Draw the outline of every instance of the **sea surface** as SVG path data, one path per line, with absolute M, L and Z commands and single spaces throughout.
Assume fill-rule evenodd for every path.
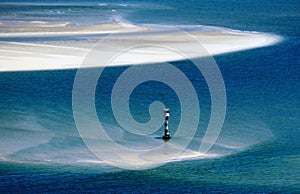
M 300 2 L 291 0 L 263 1 L 230 0 L 226 1 L 207 0 L 199 1 L 173 1 L 169 0 L 155 1 L 53 1 L 5 1 L 0 2 L 0 22 L 11 24 L 21 24 L 28 21 L 71 22 L 81 25 L 118 21 L 124 21 L 136 24 L 157 24 L 174 26 L 187 31 L 200 30 L 229 29 L 243 31 L 263 32 L 280 35 L 284 38 L 280 43 L 267 47 L 214 56 L 224 80 L 227 98 L 226 117 L 219 139 L 210 151 L 215 157 L 173 161 L 159 167 L 142 170 L 127 170 L 97 162 L 98 158 L 89 151 L 78 133 L 73 116 L 72 101 L 73 85 L 77 70 L 30 71 L 24 72 L 0 72 L 0 193 L 83 192 L 110 193 L 197 193 L 201 192 L 260 193 L 300 193 L 300 75 Z M 171 116 L 169 121 L 171 133 L 178 126 L 181 111 L 179 99 L 171 88 L 158 82 L 150 81 L 140 85 L 131 93 L 130 106 L 132 117 L 140 122 L 147 122 L 150 117 L 148 112 L 149 106 L 153 101 L 162 101 L 170 108 Z M 144 139 L 133 138 L 121 132 L 111 107 L 111 94 L 114 83 L 129 66 L 106 68 L 98 82 L 95 98 L 97 113 L 108 134 L 132 148 L 142 143 Z M 197 133 L 189 148 L 200 143 L 209 122 L 211 109 L 210 94 L 204 78 L 188 60 L 171 63 L 185 74 L 194 86 L 199 98 L 201 110 Z M 86 37 L 74 38 L 62 37 L 58 39 L 44 38 L 0 38 L 1 41 L 40 42 L 63 41 L 79 41 L 97 37 Z M 162 136 L 163 128 L 152 136 Z

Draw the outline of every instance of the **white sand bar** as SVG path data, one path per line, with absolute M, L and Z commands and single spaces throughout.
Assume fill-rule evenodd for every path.
M 155 31 L 142 27 L 130 24 L 117 22 L 87 26 L 77 26 L 67 23 L 58 23 L 30 22 L 23 25 L 12 27 L 0 28 L 0 38 L 16 38 L 25 37 L 34 39 L 36 37 L 51 37 L 66 36 L 73 37 L 79 35 L 95 35 L 108 34 L 116 32 L 121 33 L 110 38 L 109 45 L 105 41 L 101 47 L 101 53 L 112 55 L 121 44 L 123 49 L 134 45 L 138 46 L 149 42 L 157 46 L 147 46 L 137 49 L 133 49 L 128 51 L 109 65 L 120 65 L 143 64 L 181 60 L 186 58 L 171 50 L 160 48 L 159 45 L 166 45 L 170 48 L 181 48 L 181 52 L 188 53 L 188 56 L 196 57 L 200 57 L 244 50 L 267 46 L 274 44 L 281 41 L 281 37 L 276 35 L 263 33 L 235 32 L 229 30 L 193 32 L 188 35 L 185 33 L 174 33 L 169 30 Z M 101 39 L 99 35 L 99 40 L 87 41 L 73 41 L 23 42 L 0 41 L 0 71 L 19 71 L 42 70 L 50 70 L 80 68 L 82 63 L 87 55 Z M 207 52 L 203 53 L 193 49 L 191 41 L 187 41 L 186 37 L 191 35 L 204 47 Z M 90 64 L 90 67 L 102 66 L 106 64 Z

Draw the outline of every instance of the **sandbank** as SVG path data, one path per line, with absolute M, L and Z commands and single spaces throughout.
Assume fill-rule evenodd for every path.
M 281 37 L 273 34 L 244 32 L 225 30 L 191 32 L 188 36 L 192 36 L 195 40 L 192 42 L 186 39 L 187 33 L 173 33 L 167 30 L 155 31 L 148 29 L 144 26 L 136 26 L 131 24 L 120 22 L 116 22 L 86 26 L 78 26 L 68 23 L 53 23 L 33 21 L 19 26 L 4 28 L 0 28 L 0 38 L 8 38 L 29 37 L 33 39 L 37 37 L 72 36 L 83 35 L 98 35 L 119 32 L 122 34 L 111 37 L 108 45 L 105 40 L 101 46 L 103 50 L 99 51 L 103 54 L 107 54 L 112 55 L 120 45 L 124 48 L 151 42 L 154 46 L 145 46 L 138 49 L 132 49 L 119 56 L 117 60 L 113 61 L 109 66 L 114 66 L 138 64 L 148 64 L 152 63 L 174 61 L 186 59 L 186 57 L 169 49 L 159 47 L 160 44 L 170 48 L 180 48 L 181 52 L 188 53 L 189 58 L 204 57 L 210 55 L 215 55 L 244 50 L 262 47 L 269 46 L 281 41 Z M 13 41 L 0 41 L 0 72 L 9 71 L 53 70 L 81 68 L 81 65 L 87 55 L 95 46 L 102 37 L 98 39 L 79 41 L 45 41 L 35 42 L 25 41 L 21 42 Z M 206 52 L 201 52 L 194 49 L 193 45 L 196 41 L 202 45 Z M 104 64 L 91 64 L 84 67 L 96 67 L 106 65 Z

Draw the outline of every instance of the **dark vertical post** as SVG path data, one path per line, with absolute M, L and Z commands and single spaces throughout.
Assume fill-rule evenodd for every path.
M 165 128 L 164 133 L 163 139 L 165 140 L 169 140 L 171 138 L 170 135 L 168 127 L 168 119 L 170 115 L 169 113 L 169 109 L 167 108 L 165 108 L 164 111 L 165 122 L 164 123 Z

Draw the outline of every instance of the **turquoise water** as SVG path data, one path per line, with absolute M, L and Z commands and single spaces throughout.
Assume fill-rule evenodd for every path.
M 225 82 L 227 98 L 227 113 L 222 132 L 217 143 L 210 152 L 218 154 L 218 158 L 173 162 L 157 168 L 139 171 L 128 171 L 102 164 L 89 163 L 85 160 L 98 160 L 85 146 L 76 129 L 72 111 L 72 89 L 76 70 L 21 72 L 12 72 L 0 73 L 0 188 L 1 192 L 133 192 L 190 193 L 203 192 L 232 192 L 236 193 L 247 192 L 263 193 L 280 192 L 300 193 L 300 175 L 299 112 L 300 108 L 299 73 L 300 67 L 299 48 L 299 4 L 295 1 L 196 1 L 184 2 L 162 1 L 156 2 L 124 1 L 116 3 L 90 1 L 84 5 L 81 1 L 63 2 L 43 2 L 42 6 L 38 1 L 31 1 L 31 5 L 0 5 L 0 17 L 3 22 L 19 22 L 35 20 L 50 21 L 69 21 L 84 25 L 100 21 L 125 20 L 137 24 L 152 23 L 179 26 L 183 28 L 208 28 L 194 25 L 205 25 L 223 27 L 240 30 L 274 33 L 284 37 L 284 42 L 268 47 L 221 55 L 214 57 L 220 69 Z M 142 112 L 154 100 L 160 100 L 168 104 L 172 112 L 173 119 L 169 129 L 176 128 L 180 111 L 179 102 L 170 88 L 152 81 L 139 86 L 133 93 L 130 106 L 136 120 L 143 122 L 149 120 L 149 115 Z M 110 106 L 110 93 L 116 79 L 128 67 L 106 68 L 96 94 L 96 105 L 99 116 L 106 125 L 108 134 L 116 130 L 117 125 Z M 197 137 L 201 137 L 208 124 L 210 111 L 209 91 L 203 78 L 188 61 L 172 63 L 190 78 L 200 96 L 201 116 Z M 14 41 L 51 41 L 51 38 L 38 40 L 23 39 Z M 199 141 L 197 138 L 192 142 L 191 147 Z M 67 38 L 59 41 L 75 41 Z

